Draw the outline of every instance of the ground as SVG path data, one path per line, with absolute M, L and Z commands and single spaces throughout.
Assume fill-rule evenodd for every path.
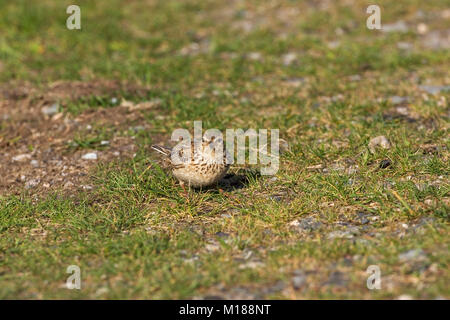
M 24 1 L 0 1 L 0 176 L 0 298 L 50 299 L 59 298 L 112 299 L 260 299 L 339 299 L 449 299 L 449 131 L 450 7 L 448 1 L 378 1 L 384 30 L 369 30 L 366 26 L 368 1 L 333 1 L 173 1 L 76 1 L 81 8 L 81 30 L 66 29 L 66 9 L 73 1 L 28 0 Z M 229 175 L 216 187 L 184 193 L 178 182 L 160 167 L 158 157 L 148 147 L 154 143 L 169 144 L 172 131 L 177 128 L 193 129 L 193 120 L 202 120 L 204 128 L 278 129 L 283 140 L 279 171 L 273 176 L 260 176 L 258 165 L 233 166 Z M 68 290 L 65 284 L 70 264 L 81 267 L 81 290 Z M 368 290 L 369 266 L 379 267 L 382 289 Z M 372 139 L 384 136 L 385 146 L 373 146 Z

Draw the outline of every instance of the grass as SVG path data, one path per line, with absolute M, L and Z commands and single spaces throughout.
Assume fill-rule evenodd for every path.
M 194 297 L 393 299 L 405 294 L 420 299 L 449 298 L 449 185 L 448 92 L 431 95 L 416 89 L 421 84 L 448 85 L 449 50 L 423 47 L 423 38 L 413 28 L 422 20 L 415 12 L 424 11 L 429 30 L 447 30 L 450 22 L 440 16 L 445 7 L 441 1 L 378 1 L 382 9 L 382 24 L 405 19 L 411 27 L 409 32 L 385 33 L 366 29 L 365 1 L 355 1 L 352 6 L 337 2 L 322 11 L 303 1 L 256 2 L 227 5 L 212 1 L 95 1 L 78 1 L 82 11 L 82 31 L 70 31 L 65 28 L 65 9 L 71 1 L 0 1 L 0 82 L 18 86 L 25 82 L 45 92 L 47 85 L 60 80 L 94 83 L 101 79 L 126 81 L 151 88 L 145 95 L 122 90 L 59 101 L 65 116 L 72 120 L 101 111 L 113 113 L 123 100 L 137 103 L 161 99 L 160 107 L 136 111 L 145 130 L 130 130 L 134 123 L 119 128 L 112 120 L 108 126 L 93 116 L 91 132 L 81 127 L 66 144 L 65 153 L 111 148 L 100 141 L 129 136 L 138 149 L 134 157 L 104 161 L 86 173 L 93 190 L 67 194 L 55 187 L 36 197 L 32 188 L 0 195 L 0 298 L 53 299 L 59 298 L 92 299 L 189 299 Z M 160 168 L 148 147 L 162 136 L 168 141 L 173 130 L 180 127 L 192 130 L 193 120 L 203 120 L 203 128 L 277 128 L 290 149 L 281 155 L 280 170 L 275 176 L 259 176 L 247 167 L 232 168 L 245 182 L 237 188 L 190 190 L 186 196 L 173 178 Z M 69 264 L 80 266 L 82 290 L 68 290 L 64 285 Z M 367 267 L 376 264 L 381 268 L 382 290 L 367 290 Z M 372 152 L 367 148 L 371 138 L 386 135 L 393 147 Z M 290 222 L 311 218 L 320 226 L 301 232 Z M 410 96 L 406 115 L 388 99 L 393 96 Z M 405 261 L 399 257 L 410 250 L 423 250 L 424 256 Z M 346 232 L 356 227 L 356 234 L 333 239 L 330 235 L 336 231 Z M 285 66 L 282 55 L 295 51 L 297 60 Z M 298 287 L 292 279 L 297 273 L 305 274 L 305 283 Z M 414 50 L 404 51 L 397 49 L 398 42 L 412 43 Z M 247 31 L 238 28 L 247 20 L 254 27 Z M 387 159 L 391 165 L 381 170 L 380 162 Z M 1 138 L 8 125 L 4 121 L 0 127 Z M 334 49 L 328 43 L 338 40 L 340 45 Z M 361 214 L 369 219 L 365 224 L 358 218 Z

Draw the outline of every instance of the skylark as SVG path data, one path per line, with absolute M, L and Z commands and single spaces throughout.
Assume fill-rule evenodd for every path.
M 217 183 L 220 179 L 224 177 L 229 167 L 227 160 L 227 153 L 224 147 L 222 138 L 217 138 L 213 137 L 208 140 L 203 139 L 197 143 L 193 141 L 178 144 L 175 148 L 170 148 L 158 145 L 152 145 L 151 148 L 160 153 L 164 156 L 164 160 L 163 165 L 167 168 L 172 171 L 173 176 L 179 180 L 182 187 L 186 184 L 191 187 L 197 188 L 210 186 Z

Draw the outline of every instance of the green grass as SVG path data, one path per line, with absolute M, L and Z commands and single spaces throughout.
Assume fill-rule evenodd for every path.
M 412 27 L 408 33 L 385 33 L 366 29 L 365 1 L 357 1 L 351 6 L 333 2 L 327 10 L 316 10 L 304 1 L 276 1 L 274 8 L 262 0 L 231 7 L 224 2 L 192 0 L 186 1 L 78 1 L 82 11 L 82 31 L 68 31 L 65 26 L 65 10 L 71 1 L 0 1 L 0 82 L 18 87 L 24 81 L 45 93 L 47 85 L 58 80 L 93 82 L 106 79 L 124 81 L 150 88 L 144 95 L 126 89 L 58 101 L 65 116 L 72 119 L 102 110 L 113 113 L 123 99 L 135 103 L 161 99 L 161 106 L 136 112 L 147 129 L 137 132 L 131 129 L 135 122 L 120 128 L 93 117 L 91 131 L 81 127 L 66 144 L 65 153 L 104 148 L 100 142 L 118 137 L 130 137 L 138 148 L 135 157 L 104 162 L 85 174 L 93 190 L 68 194 L 53 188 L 36 197 L 30 189 L 0 197 L 0 298 L 53 299 L 57 298 L 162 299 L 185 299 L 208 296 L 236 297 L 236 288 L 255 298 L 332 298 L 392 299 L 404 294 L 423 299 L 449 298 L 449 149 L 448 92 L 426 96 L 416 87 L 420 84 L 448 85 L 449 51 L 421 47 L 423 39 L 413 29 L 421 20 L 415 14 L 419 9 L 436 18 L 446 7 L 442 1 L 378 1 L 382 9 L 382 24 L 405 19 Z M 174 179 L 158 166 L 148 147 L 162 136 L 168 141 L 173 130 L 180 127 L 192 129 L 194 120 L 203 120 L 203 128 L 277 128 L 290 149 L 281 155 L 280 170 L 274 177 L 254 174 L 247 168 L 232 168 L 247 177 L 243 188 L 190 190 L 186 196 Z M 82 290 L 67 290 L 64 285 L 69 264 L 80 266 Z M 367 290 L 367 266 L 379 264 L 382 275 L 382 290 Z M 293 220 L 313 217 L 322 224 L 318 229 L 300 234 L 289 225 Z M 381 135 L 388 137 L 393 147 L 371 153 L 368 148 L 369 139 Z M 350 239 L 328 239 L 331 232 L 345 229 L 344 223 L 358 227 L 360 233 Z M 390 96 L 411 96 L 407 116 L 395 112 Z M 422 249 L 427 258 L 402 262 L 398 255 L 412 249 Z M 431 18 L 425 21 L 431 30 L 449 29 L 449 19 Z M 295 288 L 291 278 L 300 270 L 308 275 L 302 288 Z M 246 33 L 236 26 L 247 16 L 256 27 Z M 180 52 L 194 42 L 207 48 L 187 55 Z M 328 283 L 333 272 L 343 272 L 346 284 Z M 296 51 L 297 61 L 284 66 L 282 55 Z M 275 18 L 285 8 L 299 9 L 291 18 Z M 399 41 L 412 43 L 415 49 L 408 53 L 396 48 Z M 375 218 L 363 226 L 357 221 L 360 212 Z M 423 151 L 428 144 L 437 146 L 437 153 Z M 380 170 L 381 161 L 389 158 L 391 166 Z M 339 39 L 340 46 L 332 50 L 327 43 Z M 245 267 L 248 261 L 262 263 L 254 269 Z M 259 52 L 261 59 L 249 59 L 250 52 Z M 284 284 L 282 291 L 273 289 L 279 281 Z M 300 78 L 306 80 L 299 85 L 291 84 Z M 0 124 L 0 138 L 7 125 Z M 353 75 L 360 75 L 360 81 L 351 81 Z

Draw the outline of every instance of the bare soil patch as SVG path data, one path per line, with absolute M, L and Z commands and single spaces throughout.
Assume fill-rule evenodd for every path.
M 32 194 L 40 194 L 61 189 L 65 193 L 81 189 L 89 190 L 93 187 L 89 183 L 89 171 L 101 161 L 110 161 L 115 158 L 132 157 L 137 148 L 131 136 L 121 136 L 120 132 L 139 122 L 142 117 L 140 112 L 120 105 L 106 109 L 88 110 L 77 116 L 58 111 L 52 114 L 43 113 L 43 108 L 61 100 L 73 100 L 92 95 L 113 94 L 118 91 L 125 92 L 136 95 L 143 95 L 150 89 L 114 81 L 78 82 L 61 81 L 49 85 L 41 90 L 28 84 L 1 86 L 0 91 L 0 194 L 4 195 L 19 194 L 25 189 Z M 82 132 L 87 134 L 96 128 L 109 128 L 111 136 L 100 150 L 70 148 L 71 141 Z M 82 159 L 88 153 L 96 153 L 97 159 Z

